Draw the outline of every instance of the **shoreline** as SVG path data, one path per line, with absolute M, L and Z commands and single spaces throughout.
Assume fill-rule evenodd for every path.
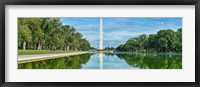
M 181 53 L 174 53 L 176 52 L 172 53 L 174 52 L 170 53 L 158 52 L 157 53 L 151 52 L 112 52 L 115 53 L 136 53 L 141 54 L 139 53 L 143 54 L 142 53 L 146 54 L 144 53 L 149 54 L 183 54 Z
M 59 53 L 42 54 L 37 54 L 23 55 L 18 55 L 18 64 L 24 63 L 33 62 L 44 60 L 53 59 L 63 57 L 67 57 L 71 56 L 84 54 L 91 53 L 100 53 L 102 52 L 98 52 L 84 51 L 80 51 L 78 52 L 73 52 Z M 121 54 L 125 54 L 123 53 L 128 54 L 126 53 L 133 54 L 165 54 L 178 55 L 182 55 L 182 53 L 147 53 L 133 52 L 105 52 L 107 51 L 103 52 L 102 53 L 106 53 Z
M 63 57 L 67 57 L 77 55 L 91 53 L 93 52 L 87 51 L 83 51 L 81 52 L 74 52 L 64 53 L 60 53 L 46 54 L 39 54 L 25 55 L 18 55 L 18 64 L 32 62 L 44 60 L 58 58 Z

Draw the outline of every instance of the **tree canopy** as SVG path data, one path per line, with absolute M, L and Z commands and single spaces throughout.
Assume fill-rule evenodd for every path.
M 117 51 L 121 51 L 136 52 L 182 52 L 182 28 L 179 28 L 176 32 L 170 29 L 165 30 L 161 30 L 156 33 L 158 34 L 150 34 L 149 36 L 145 34 L 139 35 L 138 37 L 129 39 L 130 40 L 127 40 L 125 44 L 123 44 L 119 45 L 116 49 Z
M 22 49 L 27 50 L 25 49 L 36 50 L 40 50 L 44 49 L 49 50 L 58 50 L 58 49 L 62 50 L 66 50 L 81 51 L 88 50 L 90 49 L 90 45 L 88 41 L 84 38 L 82 37 L 81 33 L 77 32 L 75 28 L 73 26 L 67 25 L 63 25 L 59 18 L 18 18 L 18 49 Z

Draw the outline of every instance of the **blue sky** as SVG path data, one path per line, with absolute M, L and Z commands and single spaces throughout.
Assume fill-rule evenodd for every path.
M 182 28 L 182 18 L 103 18 L 103 29 L 104 47 L 110 46 L 116 47 L 121 44 L 123 44 L 130 38 L 136 37 L 142 34 L 148 34 L 146 35 L 152 34 L 156 34 L 159 30 L 170 29 L 177 31 L 178 28 Z M 80 32 L 83 36 L 85 38 L 90 42 L 91 46 L 97 48 L 99 45 L 99 34 L 100 22 L 100 18 L 60 18 L 61 22 L 65 25 L 69 25 L 74 27 L 76 28 L 78 32 Z

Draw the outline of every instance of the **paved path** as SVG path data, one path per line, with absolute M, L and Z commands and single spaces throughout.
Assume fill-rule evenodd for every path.
M 47 54 L 42 54 L 28 55 L 19 55 L 18 58 L 18 63 L 24 63 L 37 61 L 51 59 L 55 58 L 66 57 L 70 56 L 83 54 L 90 53 L 92 52 L 87 51 L 89 52 L 79 52 L 65 53 L 61 53 Z

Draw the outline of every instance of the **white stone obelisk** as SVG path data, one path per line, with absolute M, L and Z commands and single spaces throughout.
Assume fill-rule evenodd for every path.
M 103 50 L 103 21 L 101 16 L 100 21 L 100 40 L 99 49 L 102 50 Z

